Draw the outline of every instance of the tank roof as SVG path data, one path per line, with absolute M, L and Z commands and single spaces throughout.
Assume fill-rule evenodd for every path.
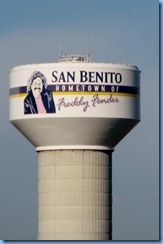
M 108 68 L 125 70 L 129 70 L 141 72 L 138 68 L 137 66 L 129 64 L 112 63 L 106 62 L 100 62 L 102 63 L 96 62 L 86 62 L 84 59 L 83 61 L 77 60 L 75 62 L 75 57 L 73 61 L 71 61 L 67 59 L 67 61 L 56 62 L 52 63 L 43 63 L 31 64 L 19 65 L 12 68 L 10 72 L 12 71 L 23 70 L 27 70 L 32 68 L 32 67 L 40 69 L 43 68 L 47 68 L 54 67 L 55 64 L 55 67 L 61 67 L 63 68 L 68 67 L 66 68 L 71 67 L 78 67 L 82 66 L 84 69 L 84 67 L 91 68 L 104 68 L 108 69 Z M 82 56 L 79 57 L 82 58 Z

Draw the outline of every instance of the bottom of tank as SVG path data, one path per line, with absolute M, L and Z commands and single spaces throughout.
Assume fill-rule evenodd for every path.
M 122 118 L 74 118 L 33 118 L 25 119 L 11 120 L 11 122 L 31 143 L 35 146 L 37 151 L 43 150 L 74 149 L 80 149 L 103 150 L 112 150 L 119 142 L 127 134 L 135 127 L 139 120 L 130 119 Z

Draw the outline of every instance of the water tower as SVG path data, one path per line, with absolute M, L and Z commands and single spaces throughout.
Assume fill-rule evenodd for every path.
M 112 240 L 112 153 L 115 147 L 140 120 L 140 71 L 136 66 L 107 63 L 92 63 L 89 55 L 85 56 L 64 55 L 60 55 L 58 63 L 37 64 L 14 67 L 10 73 L 10 122 L 35 146 L 38 154 L 38 240 Z

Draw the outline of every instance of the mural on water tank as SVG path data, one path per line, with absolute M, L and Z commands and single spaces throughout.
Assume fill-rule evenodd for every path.
M 27 85 L 27 91 L 28 95 L 25 97 L 24 102 L 24 114 L 39 114 L 52 113 L 56 113 L 55 103 L 54 102 L 52 92 L 49 90 L 47 90 L 47 80 L 44 74 L 39 71 L 35 71 L 28 80 Z

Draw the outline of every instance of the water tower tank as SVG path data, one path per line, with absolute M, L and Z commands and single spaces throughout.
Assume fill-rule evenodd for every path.
M 78 56 L 63 56 L 58 63 L 37 64 L 17 66 L 12 69 L 10 75 L 10 122 L 35 146 L 38 153 L 39 163 L 39 187 L 38 191 L 39 205 L 39 218 L 38 222 L 39 228 L 38 240 L 105 240 L 112 239 L 112 165 L 111 154 L 115 147 L 119 142 L 140 120 L 140 71 L 136 66 L 107 63 L 91 63 L 88 57 Z

